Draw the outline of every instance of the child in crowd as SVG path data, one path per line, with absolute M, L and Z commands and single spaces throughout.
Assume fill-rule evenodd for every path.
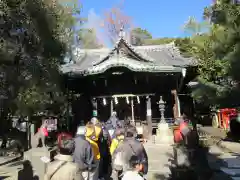
M 122 176 L 122 180 L 144 180 L 144 179 L 141 174 L 141 173 L 143 169 L 143 165 L 137 156 L 132 156 L 130 159 L 129 165 L 130 163 L 130 169 L 124 173 L 123 178 Z

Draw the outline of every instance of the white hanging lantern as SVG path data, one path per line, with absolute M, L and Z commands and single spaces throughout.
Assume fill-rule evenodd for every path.
M 118 100 L 116 96 L 114 99 L 115 104 L 118 104 Z
M 126 99 L 127 104 L 129 104 L 129 98 L 127 96 Z
M 138 95 L 137 98 L 137 103 L 140 104 L 140 99 Z
M 103 98 L 103 105 L 106 106 L 106 100 L 107 99 Z

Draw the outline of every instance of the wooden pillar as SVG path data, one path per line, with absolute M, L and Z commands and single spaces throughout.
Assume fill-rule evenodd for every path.
M 113 112 L 113 108 L 114 110 L 113 105 L 113 99 L 111 99 L 110 102 L 110 113 L 111 113 L 109 117 L 112 116 Z
M 131 99 L 131 107 L 132 121 L 135 126 L 134 112 L 134 108 L 133 99 Z
M 146 121 L 147 119 L 148 131 L 148 138 L 150 138 L 152 134 L 152 114 L 151 103 L 151 99 L 148 95 L 146 102 L 147 112 Z
M 177 92 L 175 89 L 171 91 L 171 93 L 174 97 L 174 101 L 173 110 L 174 119 L 175 119 L 181 116 L 180 109 L 180 103 L 178 97 Z
M 181 115 L 181 107 L 179 97 L 177 94 L 177 105 L 178 109 L 177 107 L 178 112 L 177 110 L 178 114 L 178 117 L 182 116 Z

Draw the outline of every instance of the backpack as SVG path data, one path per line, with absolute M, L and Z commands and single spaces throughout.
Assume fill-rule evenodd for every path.
M 119 151 L 121 152 L 117 152 L 113 161 L 113 168 L 118 171 L 122 171 L 123 169 L 124 162 L 123 157 L 124 159 L 123 152 Z
M 128 168 L 129 170 L 129 157 L 133 156 L 131 155 L 136 155 L 136 153 L 133 148 L 131 144 L 130 143 L 126 143 L 127 146 L 129 146 L 132 152 L 131 153 L 126 151 L 126 147 L 122 148 L 118 151 L 116 153 L 115 157 L 113 161 L 113 168 L 118 171 L 122 171 L 125 172 Z M 118 146 L 124 142 L 125 141 L 120 141 L 118 145 Z

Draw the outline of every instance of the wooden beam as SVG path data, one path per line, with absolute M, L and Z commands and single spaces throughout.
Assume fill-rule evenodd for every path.
M 95 96 L 92 98 L 105 98 L 112 97 L 110 98 L 119 97 L 138 97 L 136 96 L 142 97 L 149 96 L 153 96 L 156 94 L 115 94 L 117 95 L 113 95 L 99 96 Z

